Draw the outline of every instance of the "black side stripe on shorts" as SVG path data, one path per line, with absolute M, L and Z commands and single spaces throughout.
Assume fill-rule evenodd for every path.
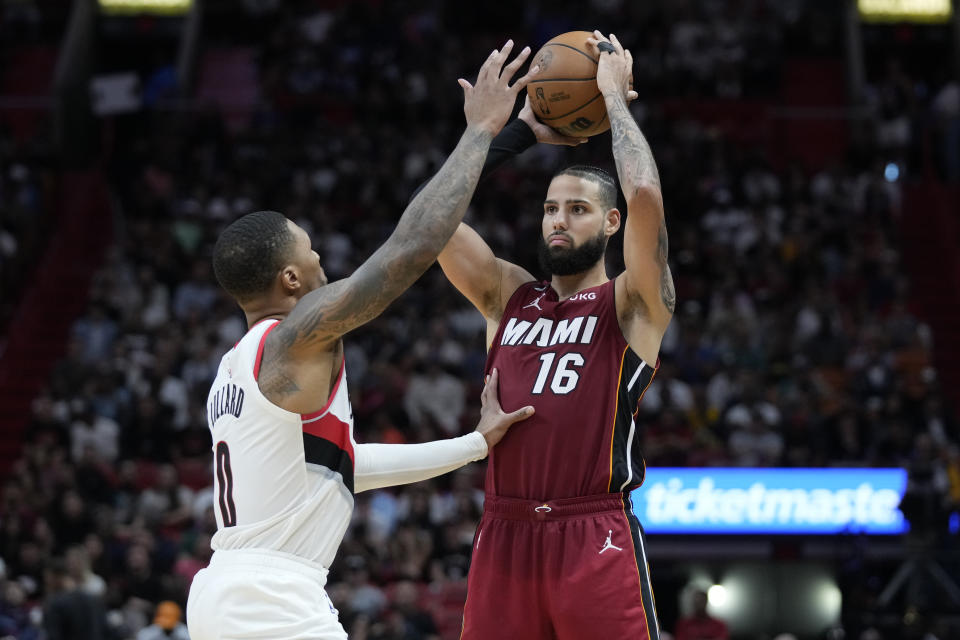
M 660 640 L 660 630 L 658 622 L 650 577 L 649 566 L 646 559 L 644 537 L 642 527 L 638 519 L 635 515 L 632 500 L 629 493 L 622 493 L 622 497 L 624 513 L 629 525 L 638 575 L 638 580 L 641 591 L 642 604 L 644 609 L 649 640 Z

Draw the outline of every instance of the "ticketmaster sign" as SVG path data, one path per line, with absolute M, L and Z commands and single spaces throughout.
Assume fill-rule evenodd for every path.
M 908 525 L 898 507 L 908 482 L 904 469 L 857 469 L 681 468 L 647 468 L 644 484 L 633 492 L 635 512 L 648 534 L 829 534 L 843 533 L 898 534 L 907 531 Z

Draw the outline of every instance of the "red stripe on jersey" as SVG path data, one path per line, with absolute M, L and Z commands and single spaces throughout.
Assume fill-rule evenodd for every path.
M 331 413 L 309 421 L 304 421 L 302 425 L 303 432 L 330 442 L 346 452 L 352 461 L 355 461 L 353 445 L 350 436 L 350 426 Z
M 335 385 L 331 391 L 324 407 L 317 411 L 307 414 L 301 414 L 301 420 L 305 421 L 312 420 L 321 416 L 326 413 L 329 409 L 337 394 L 339 388 L 344 376 L 345 357 L 341 362 Z
M 243 335 L 247 335 L 251 331 L 258 325 L 263 322 L 276 319 L 268 317 L 259 320 L 249 327 L 247 332 Z M 240 339 L 235 343 L 234 348 L 240 343 Z M 244 337 L 241 337 L 241 341 L 242 339 Z
M 270 332 L 279 325 L 279 321 L 267 329 L 262 336 L 259 343 L 253 372 L 253 376 L 255 380 L 258 380 L 262 357 L 266 339 Z

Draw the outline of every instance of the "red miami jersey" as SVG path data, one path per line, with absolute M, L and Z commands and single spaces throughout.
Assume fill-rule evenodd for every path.
M 656 367 L 646 363 L 629 347 L 618 322 L 615 301 L 615 281 L 611 280 L 562 300 L 548 282 L 530 282 L 518 287 L 508 302 L 487 356 L 487 374 L 495 367 L 499 372 L 499 399 L 506 412 L 529 404 L 537 408 L 534 416 L 514 426 L 490 452 L 486 481 L 486 493 L 504 497 L 544 500 L 627 491 L 643 483 L 645 467 L 634 422 L 640 399 L 655 375 Z

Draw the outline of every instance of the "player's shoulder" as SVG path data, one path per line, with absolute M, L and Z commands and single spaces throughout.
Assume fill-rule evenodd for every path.
M 550 287 L 550 283 L 545 281 L 532 279 L 523 282 L 513 288 L 512 292 L 509 292 L 509 298 L 511 301 L 520 295 L 532 291 L 538 293 L 546 292 Z
M 524 286 L 537 283 L 536 278 L 528 271 L 522 267 L 516 264 L 498 257 L 497 264 L 499 273 L 498 286 L 500 294 L 500 304 L 505 307 L 511 296 Z

